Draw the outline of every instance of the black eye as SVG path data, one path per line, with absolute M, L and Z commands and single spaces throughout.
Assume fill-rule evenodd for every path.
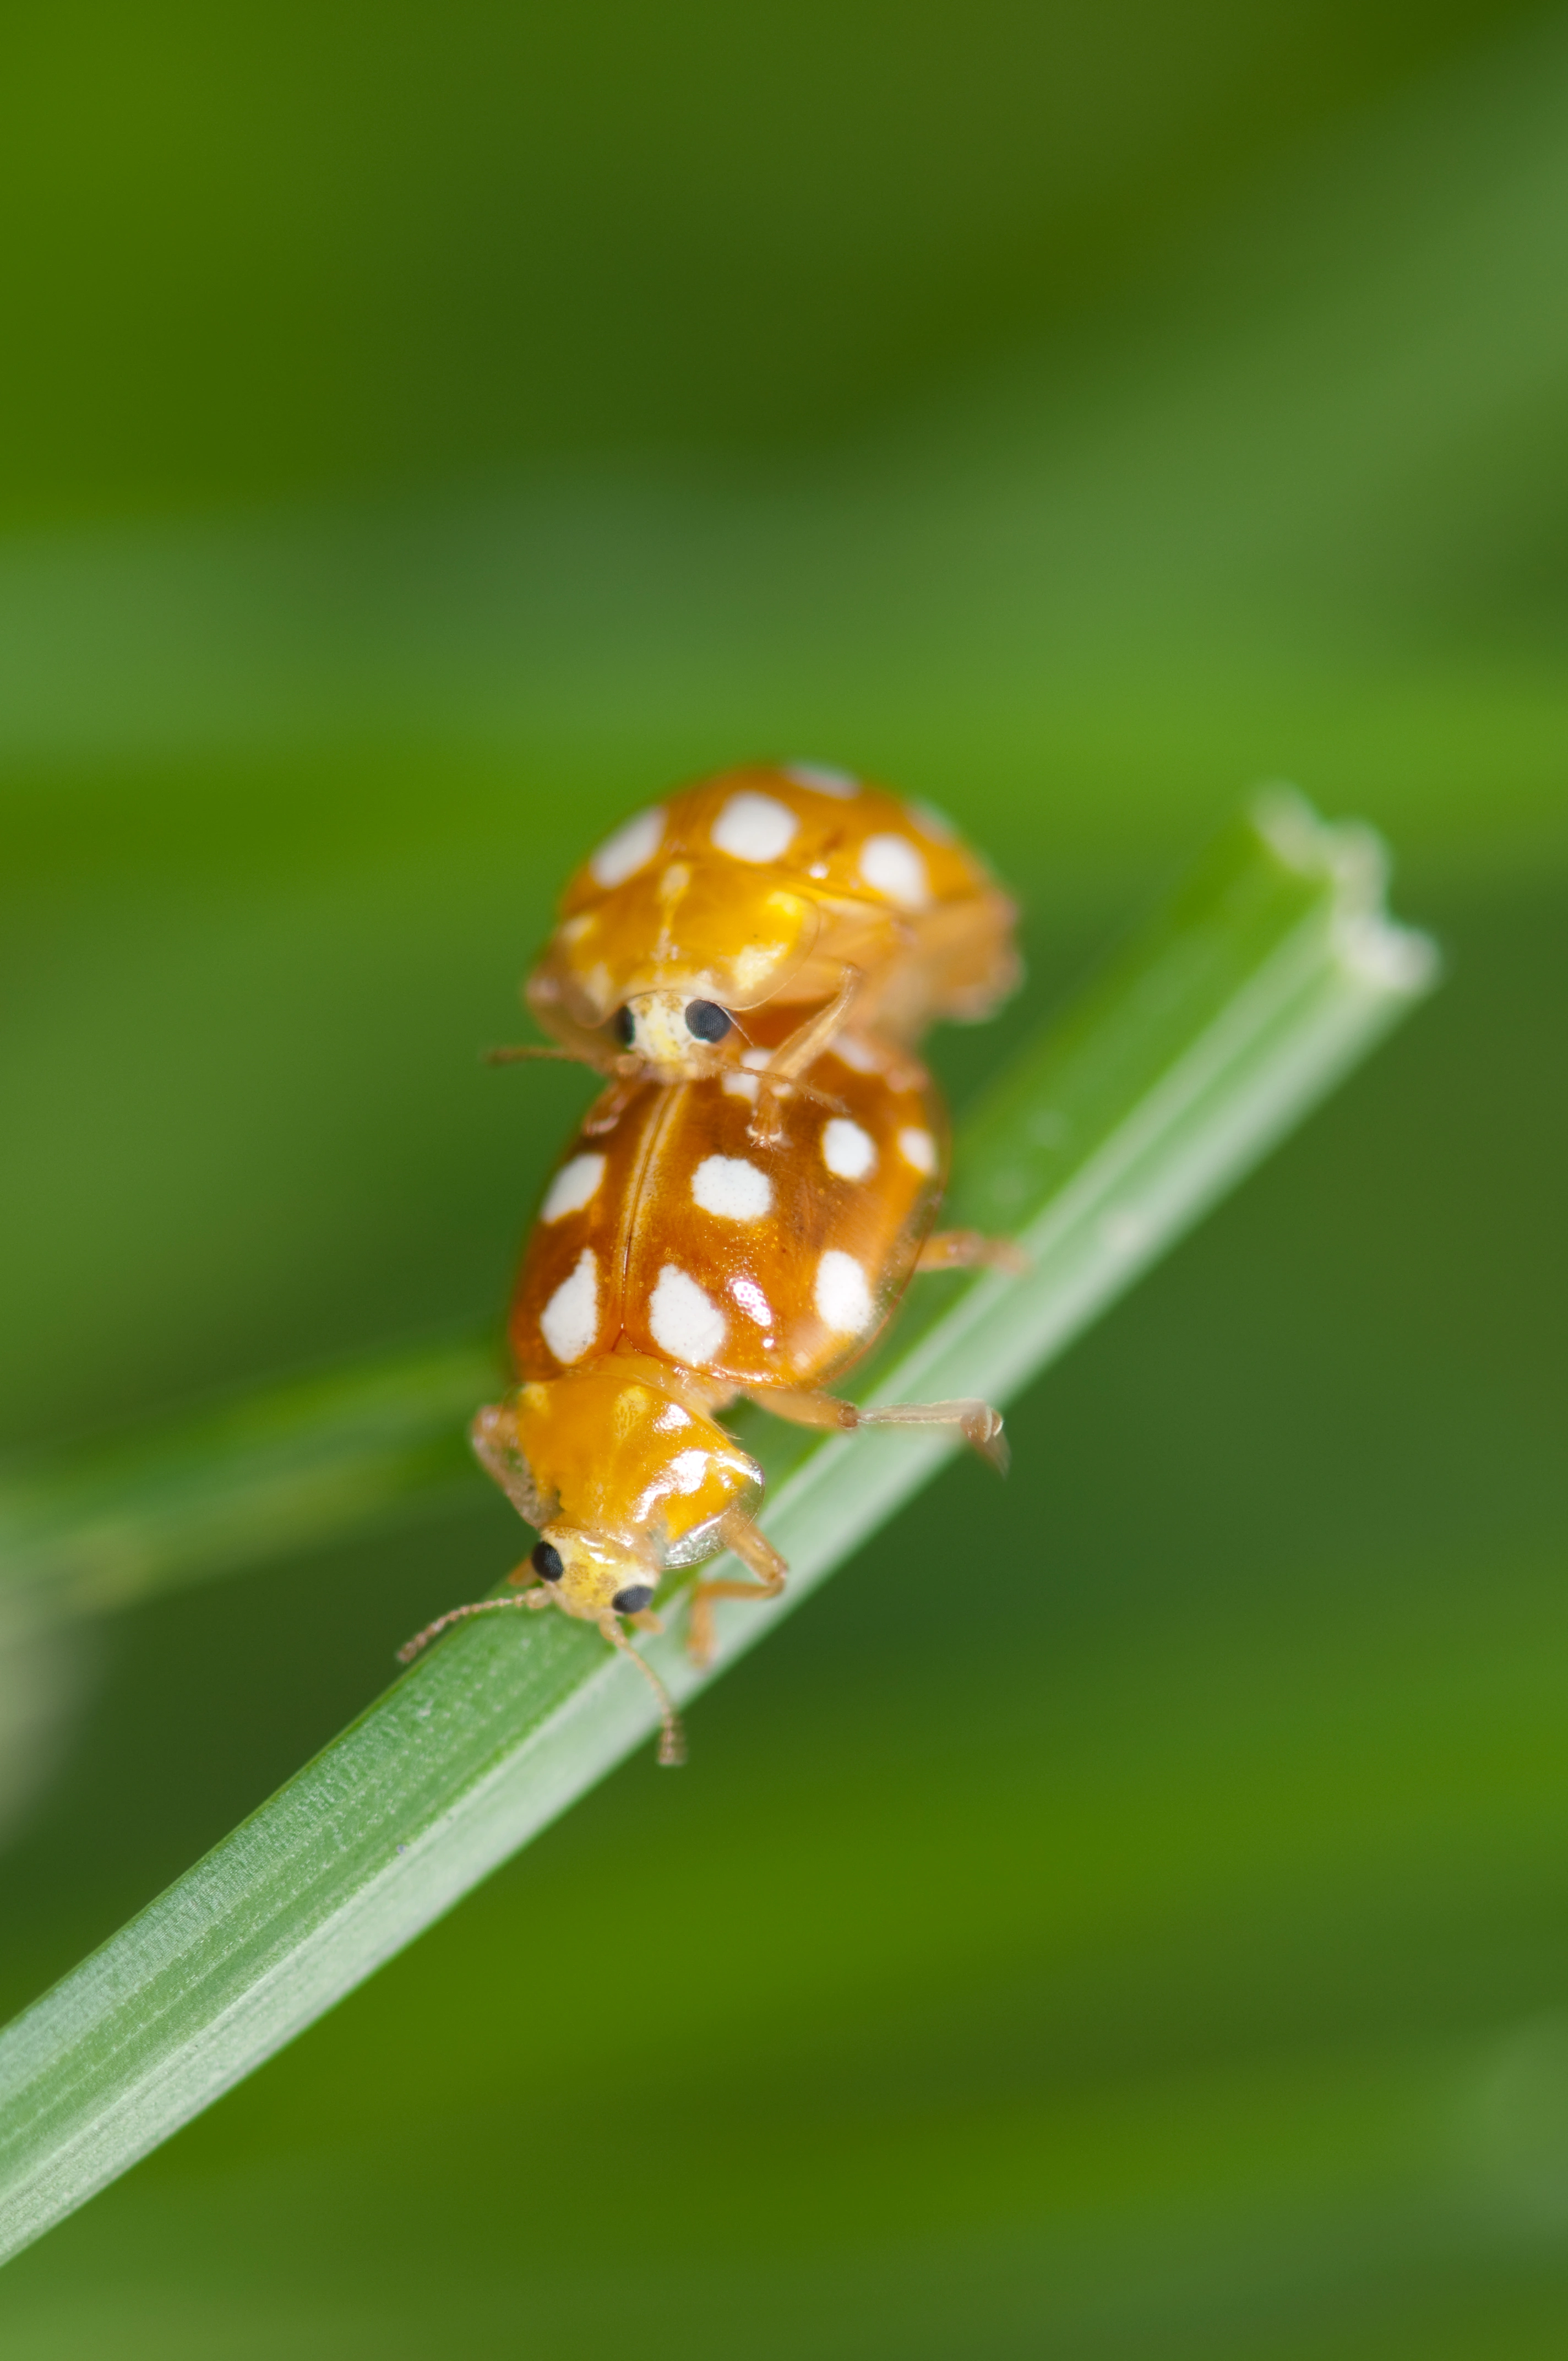
M 547 1542 L 541 1541 L 532 1553 L 531 1562 L 535 1571 L 546 1580 L 554 1583 L 561 1580 L 565 1572 L 564 1562 L 558 1551 Z
M 633 1585 L 620 1590 L 613 1597 L 612 1605 L 616 1611 L 625 1614 L 634 1614 L 641 1611 L 649 1606 L 653 1597 L 653 1587 L 646 1585 Z
M 732 1027 L 732 1018 L 721 1006 L 710 1001 L 696 1000 L 687 1005 L 685 1014 L 687 1030 L 697 1039 L 707 1043 L 716 1043 L 723 1038 Z
M 624 1047 L 630 1048 L 633 1046 L 635 1038 L 635 1018 L 629 1005 L 623 1005 L 611 1020 L 610 1028 L 618 1041 Z

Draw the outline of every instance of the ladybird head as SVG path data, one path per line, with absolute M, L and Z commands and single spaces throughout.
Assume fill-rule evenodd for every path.
M 651 1606 L 661 1571 L 651 1545 L 615 1540 L 576 1528 L 558 1519 L 545 1527 L 531 1556 L 530 1565 L 565 1612 L 596 1622 L 607 1614 L 635 1615 Z
M 620 1049 L 636 1057 L 643 1070 L 665 1081 L 695 1079 L 729 1061 L 740 1038 L 732 1014 L 717 1000 L 688 989 L 656 989 L 629 997 L 612 1017 L 609 1029 Z

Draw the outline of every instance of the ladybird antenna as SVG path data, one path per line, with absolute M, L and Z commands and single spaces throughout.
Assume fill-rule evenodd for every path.
M 573 1052 L 564 1048 L 551 1045 L 528 1044 L 524 1045 L 504 1045 L 488 1049 L 482 1053 L 482 1061 L 491 1066 L 534 1060 L 576 1061 Z
M 491 1611 L 531 1608 L 538 1593 L 531 1591 L 519 1596 L 494 1598 L 466 1604 L 446 1611 L 400 1646 L 396 1653 L 398 1661 L 405 1664 L 411 1664 L 450 1627 L 462 1620 Z
M 654 1693 L 661 1717 L 661 1734 L 656 1760 L 661 1767 L 680 1767 L 686 1761 L 686 1745 L 682 1719 L 665 1685 L 654 1667 L 636 1650 L 612 1617 L 607 1616 L 598 1626 L 609 1643 L 636 1665 Z

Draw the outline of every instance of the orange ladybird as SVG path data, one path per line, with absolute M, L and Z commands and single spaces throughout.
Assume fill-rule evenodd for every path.
M 946 1126 L 929 1082 L 903 1069 L 883 1071 L 857 1052 L 824 1055 L 781 1108 L 777 1132 L 761 1147 L 750 1128 L 759 1078 L 744 1068 L 673 1086 L 646 1082 L 630 1088 L 607 1127 L 592 1111 L 548 1184 L 518 1278 L 508 1330 L 520 1385 L 474 1421 L 476 1453 L 542 1539 L 514 1579 L 543 1578 L 523 1598 L 455 1609 L 409 1644 L 409 1657 L 456 1617 L 500 1605 L 554 1606 L 597 1625 L 609 1643 L 632 1654 L 620 1619 L 657 1629 L 649 1610 L 663 1576 L 730 1549 L 755 1579 L 697 1583 L 692 1593 L 688 1643 L 699 1663 L 711 1654 L 714 1599 L 777 1595 L 787 1568 L 753 1521 L 764 1485 L 761 1467 L 716 1421 L 740 1397 L 809 1427 L 848 1428 L 865 1423 L 950 1423 L 1000 1462 L 1002 1419 L 984 1402 L 957 1401 L 860 1410 L 823 1389 L 866 1351 L 915 1269 L 1002 1258 L 1012 1251 L 966 1233 L 929 1234 L 946 1173 Z M 663 1692 L 663 1760 L 679 1760 L 678 1727 Z
M 793 1027 L 773 1028 L 768 1072 L 782 1086 L 805 1071 L 848 1020 L 892 1043 L 909 1045 L 938 1017 L 970 1021 L 985 1016 L 1017 982 L 1014 906 L 939 815 L 827 767 L 799 764 L 734 769 L 634 815 L 601 844 L 566 887 L 556 928 L 525 990 L 530 1010 L 569 1054 L 627 1077 L 687 1081 L 730 1063 L 763 1039 L 751 1016 L 765 1005 L 792 1011 Z

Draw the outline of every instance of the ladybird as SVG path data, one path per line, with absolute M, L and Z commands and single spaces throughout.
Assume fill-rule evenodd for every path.
M 661 1761 L 681 1759 L 674 1708 L 622 1628 L 660 1629 L 651 1607 L 663 1576 L 731 1550 L 752 1579 L 698 1581 L 691 1590 L 687 1642 L 698 1664 L 712 1656 L 716 1599 L 777 1596 L 788 1569 L 756 1523 L 763 1472 L 717 1418 L 740 1398 L 806 1427 L 949 1423 L 999 1466 L 1005 1457 L 1000 1414 L 978 1400 L 860 1409 L 825 1389 L 866 1353 L 916 1269 L 1017 1259 L 1014 1247 L 965 1232 L 932 1233 L 947 1170 L 948 1132 L 933 1086 L 919 1070 L 884 1071 L 840 1049 L 821 1055 L 781 1110 L 776 1133 L 760 1148 L 749 1126 L 760 1077 L 744 1067 L 673 1085 L 646 1081 L 620 1090 L 612 1121 L 591 1110 L 547 1184 L 520 1269 L 509 1319 L 509 1343 L 520 1382 L 503 1401 L 481 1409 L 471 1432 L 477 1458 L 542 1538 L 513 1582 L 537 1582 L 522 1598 L 452 1609 L 406 1646 L 405 1662 L 455 1619 L 501 1605 L 554 1606 L 592 1623 L 655 1682 L 664 1719 Z
M 939 813 L 823 766 L 798 763 L 734 769 L 635 814 L 601 843 L 565 890 L 556 929 L 525 987 L 530 1010 L 564 1053 L 630 1080 L 688 1081 L 733 1064 L 767 1040 L 770 1090 L 787 1088 L 851 1019 L 860 1032 L 906 1047 L 935 1019 L 977 1020 L 988 1015 L 1018 981 L 1014 906 Z M 764 1038 L 753 1017 L 763 1007 L 789 1009 L 794 1022 Z

